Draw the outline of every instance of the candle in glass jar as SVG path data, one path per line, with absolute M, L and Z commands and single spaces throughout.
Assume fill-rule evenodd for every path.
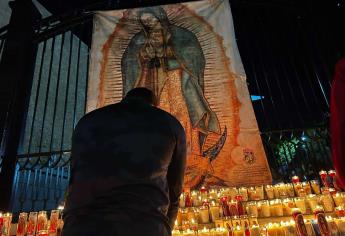
M 340 193 L 337 193 L 333 195 L 333 199 L 335 203 L 336 206 L 342 206 L 344 203 L 343 199 Z
M 271 215 L 274 216 L 282 216 L 284 215 L 283 210 L 283 206 L 280 199 L 277 199 L 270 202 L 270 207 Z
M 228 202 L 229 206 L 230 214 L 232 216 L 238 216 L 239 214 L 237 206 L 237 201 L 230 200 L 232 201 Z
M 285 183 L 286 192 L 287 190 L 287 195 L 290 197 L 294 197 L 295 195 L 295 193 L 293 184 L 289 183 L 287 183 L 286 185 Z
M 327 172 L 323 170 L 322 169 L 319 173 L 319 174 L 321 178 L 326 178 L 327 176 Z
M 302 186 L 304 190 L 304 191 L 308 196 L 308 194 L 312 194 L 312 190 L 310 185 L 309 182 L 305 181 L 307 182 L 302 182 Z
M 49 233 L 53 233 L 57 232 L 58 224 L 60 213 L 60 211 L 58 210 L 52 210 L 50 216 L 50 222 L 49 229 Z
M 231 200 L 232 198 L 232 200 L 235 199 L 235 196 L 238 195 L 238 189 L 235 187 L 231 187 L 230 189 L 229 187 L 228 194 Z
M 279 190 L 280 186 L 281 185 L 277 184 L 273 186 L 274 196 L 274 198 L 280 198 L 280 195 Z
M 264 195 L 264 187 L 262 186 L 256 186 L 255 189 L 257 193 L 258 197 L 258 200 L 261 200 L 265 198 Z
M 337 217 L 345 217 L 345 210 L 343 206 L 337 206 L 339 207 L 335 207 L 335 213 Z
M 284 236 L 295 236 L 296 234 L 295 225 L 294 221 L 289 221 L 291 222 L 282 222 L 281 224 L 284 232 Z
M 201 205 L 202 201 L 202 197 L 200 196 L 194 196 L 196 197 L 192 197 L 193 202 L 193 206 L 198 207 Z
M 27 228 L 27 236 L 31 236 L 35 235 L 37 223 L 37 217 L 38 213 L 36 212 L 30 212 L 29 217 Z
M 202 206 L 204 207 L 200 207 L 199 210 L 199 216 L 202 224 L 203 223 L 209 223 L 209 208 L 206 206 Z
M 246 187 L 241 187 L 239 190 L 239 194 L 243 197 L 243 201 L 248 201 L 248 192 Z
M 311 213 L 314 212 L 315 208 L 318 206 L 318 196 L 315 194 L 309 194 L 306 199 L 309 209 L 310 209 Z
M 345 235 L 345 219 L 343 216 L 342 218 L 338 218 L 334 219 L 334 221 L 339 231 L 340 236 L 341 235 Z
M 303 216 L 299 208 L 294 208 L 292 211 L 292 216 L 295 222 L 296 227 L 297 235 L 302 236 L 307 236 L 307 230 L 305 225 Z
M 259 217 L 258 216 L 258 207 L 256 203 L 254 202 L 249 202 L 247 205 L 247 211 L 249 216 Z
M 250 187 L 247 191 L 248 191 L 248 196 L 249 200 L 257 200 L 256 197 L 256 191 L 254 187 Z
M 233 236 L 244 236 L 244 231 L 242 227 L 238 225 L 238 226 L 235 227 L 233 232 Z
M 184 224 L 183 223 L 183 222 L 187 222 L 188 220 L 188 209 L 180 209 L 181 224 L 180 225 Z
M 23 212 L 19 214 L 18 222 L 17 227 L 17 231 L 16 235 L 19 236 L 24 236 L 26 232 L 26 228 L 28 215 L 26 212 Z
M 191 221 L 197 218 L 195 209 L 193 208 L 189 208 L 187 211 L 187 220 L 190 221 Z
M 172 236 L 177 236 L 184 235 L 178 230 L 174 229 L 172 232 Z
M 338 230 L 338 228 L 333 218 L 334 217 L 328 216 L 326 218 L 329 230 L 330 230 L 330 236 L 337 236 L 339 235 Z
M 331 178 L 334 178 L 336 175 L 336 171 L 334 170 L 330 170 L 329 169 L 328 174 Z
M 297 177 L 296 175 L 292 177 L 292 182 L 294 183 L 298 183 L 300 181 L 298 175 Z
M 312 224 L 310 220 L 306 220 L 305 223 L 306 228 L 308 236 L 310 235 L 311 236 L 315 236 L 315 235 Z
M 260 214 L 261 212 L 260 216 L 264 217 L 268 217 L 272 216 L 270 214 L 270 206 L 268 201 L 261 201 L 258 206 L 260 206 Z
M 295 208 L 295 204 L 293 200 L 289 198 L 285 198 L 287 199 L 283 199 L 283 201 L 284 215 L 289 216 L 292 214 L 292 209 Z
M 211 203 L 210 209 L 210 213 L 212 221 L 214 222 L 220 218 L 220 211 L 218 203 L 217 205 L 213 200 Z
M 250 227 L 250 236 L 260 236 L 260 231 L 261 233 L 260 227 L 258 225 L 254 225 Z
M 282 183 L 278 185 L 279 195 L 279 197 L 287 197 L 288 195 L 288 189 L 286 184 Z
M 334 203 L 332 197 L 330 193 L 323 193 L 321 197 L 320 198 L 322 204 L 325 211 L 326 212 L 332 212 L 334 209 Z
M 304 191 L 302 183 L 298 182 L 299 183 L 295 183 L 294 186 L 295 191 L 297 196 L 301 197 L 305 196 L 305 191 Z
M 1 213 L 0 220 L 0 234 L 5 236 L 9 235 L 10 233 L 12 218 L 12 214 L 10 213 Z M 1 233 L 2 231 L 2 234 Z
M 268 199 L 273 199 L 274 197 L 274 190 L 272 185 L 266 185 L 265 188 L 266 194 Z
M 305 198 L 299 197 L 301 198 L 296 198 L 294 199 L 296 207 L 299 208 L 302 214 L 306 214 L 307 211 L 306 206 Z
M 228 236 L 228 232 L 225 228 L 221 227 L 217 227 L 217 228 L 211 230 L 210 235 L 215 236 Z
M 179 207 L 184 208 L 185 206 L 185 195 L 183 192 L 180 196 L 179 201 Z
M 211 189 L 209 192 L 209 197 L 213 199 L 217 199 L 218 197 L 218 191 L 215 189 Z
M 278 236 L 282 233 L 280 232 L 281 230 L 280 226 L 276 223 L 269 223 L 267 227 L 268 236 Z
M 313 181 L 310 181 L 311 187 L 314 193 L 318 195 L 321 193 L 320 188 L 320 186 L 319 181 L 315 180 L 311 180 Z
M 210 236 L 210 230 L 205 227 L 201 230 L 199 230 L 197 235 L 200 236 Z
M 329 187 L 329 185 L 327 179 L 327 172 L 323 170 L 322 169 L 319 173 L 320 176 L 323 184 L 325 187 Z

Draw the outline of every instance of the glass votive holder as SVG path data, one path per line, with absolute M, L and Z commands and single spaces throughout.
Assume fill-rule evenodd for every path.
M 287 193 L 288 196 L 290 197 L 294 197 L 295 195 L 294 187 L 293 184 L 289 183 L 285 184 L 285 185 Z
M 41 231 L 42 230 L 46 230 L 47 228 L 47 223 L 48 221 L 47 216 L 47 212 L 45 211 L 41 211 L 38 213 L 37 224 L 37 232 Z
M 37 220 L 38 212 L 30 212 L 29 215 L 28 219 L 27 232 L 27 236 L 34 236 L 36 232 L 37 222 Z
M 266 185 L 265 187 L 265 191 L 268 199 L 273 199 L 274 197 L 274 187 L 271 185 Z
M 285 198 L 289 196 L 288 193 L 288 189 L 286 184 L 282 183 L 280 183 L 279 185 L 278 183 L 278 187 L 277 185 L 279 192 L 279 197 L 281 198 Z
M 21 212 L 19 215 L 17 227 L 17 230 L 16 235 L 19 236 L 24 236 L 26 234 L 26 230 L 28 217 L 28 213 L 24 212 Z
M 306 198 L 307 203 L 309 210 L 310 208 L 310 213 L 313 213 L 317 206 L 318 206 L 319 202 L 318 203 L 319 199 L 318 196 L 315 194 L 309 194 Z
M 270 217 L 271 215 L 270 210 L 270 206 L 268 201 L 266 200 L 262 201 L 261 200 L 258 204 L 258 206 L 260 214 L 259 213 L 260 217 Z
M 284 215 L 287 216 L 291 216 L 292 214 L 292 209 L 296 207 L 294 202 L 292 198 L 286 198 L 285 200 L 284 198 L 282 202 L 284 210 Z
M 306 182 L 302 182 L 302 186 L 304 191 L 306 195 L 312 194 L 312 189 L 309 182 L 307 180 Z
M 57 232 L 59 220 L 60 215 L 60 211 L 58 210 L 52 210 L 50 216 L 49 233 L 53 233 Z
M 345 203 L 343 199 L 343 196 L 339 193 L 337 193 L 332 196 L 335 204 L 337 206 L 343 206 Z
M 4 236 L 8 236 L 10 234 L 12 219 L 12 213 L 0 213 L 0 234 Z
M 298 198 L 294 198 L 294 201 L 297 208 L 299 208 L 302 214 L 306 214 L 307 211 L 305 198 L 303 197 L 296 197 Z
M 312 189 L 315 194 L 319 195 L 321 192 L 320 188 L 320 184 L 318 180 L 311 180 L 310 183 Z
M 248 202 L 246 206 L 247 212 L 249 216 L 257 217 L 259 216 L 258 211 L 258 207 L 256 202 Z
M 204 223 L 209 223 L 210 218 L 209 213 L 209 207 L 207 206 L 203 206 L 199 208 L 199 215 L 200 223 L 206 224 Z
M 256 200 L 261 200 L 265 199 L 264 194 L 264 187 L 262 186 L 256 186 L 255 189 L 258 195 L 258 199 Z
M 270 210 L 271 216 L 283 216 L 284 214 L 283 207 L 282 203 L 280 199 L 278 199 L 270 201 Z
M 326 192 L 322 194 L 320 198 L 320 201 L 326 213 L 327 212 L 333 212 L 334 210 L 334 204 L 333 199 L 330 193 L 326 193 Z
M 239 189 L 239 196 L 240 194 L 243 198 L 243 201 L 248 201 L 248 191 L 246 187 L 242 187 L 240 188 Z
M 335 207 L 335 213 L 337 217 L 345 217 L 345 210 L 343 206 L 337 206 L 339 207 Z

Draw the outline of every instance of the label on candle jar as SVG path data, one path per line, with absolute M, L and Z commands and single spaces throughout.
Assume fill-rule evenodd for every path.
M 17 229 L 17 235 L 24 235 L 26 223 L 26 219 L 23 217 L 19 217 Z
M 303 215 L 301 213 L 294 215 L 295 224 L 296 222 L 296 227 L 298 235 L 299 236 L 308 236 L 307 230 L 305 225 Z
M 4 221 L 2 216 L 0 216 L 0 234 L 2 232 Z
M 324 236 L 328 236 L 330 235 L 330 231 L 328 227 L 328 224 L 326 220 L 325 215 L 324 213 L 320 212 L 321 213 L 316 213 L 315 218 L 316 216 L 317 221 L 320 231 L 321 235 Z

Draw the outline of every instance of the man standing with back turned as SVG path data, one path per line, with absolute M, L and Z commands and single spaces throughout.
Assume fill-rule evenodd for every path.
M 166 236 L 170 235 L 176 218 L 178 207 L 178 199 L 181 193 L 186 160 L 186 150 L 185 133 L 180 123 L 168 113 L 155 107 L 155 99 L 153 93 L 145 88 L 135 88 L 129 92 L 121 102 L 101 108 L 87 114 L 80 120 L 73 133 L 71 165 L 71 179 L 65 206 L 63 236 L 89 235 L 116 236 Z

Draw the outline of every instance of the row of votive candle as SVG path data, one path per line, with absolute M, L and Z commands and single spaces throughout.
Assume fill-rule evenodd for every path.
M 214 189 L 207 189 L 203 186 L 199 191 L 195 190 L 181 194 L 179 205 L 180 207 L 201 206 L 205 199 L 218 199 L 223 197 L 227 197 L 230 199 L 235 199 L 236 196 L 241 195 L 244 201 L 261 200 L 267 199 L 282 198 L 300 196 L 305 196 L 313 193 L 316 194 L 320 194 L 321 192 L 320 185 L 318 181 L 314 180 L 309 182 L 297 182 L 293 184 L 291 183 L 280 183 L 275 185 L 271 185 L 251 187 L 241 187 L 239 188 L 233 187 Z
M 336 207 L 344 208 L 345 200 L 345 193 L 338 193 L 332 196 L 332 195 L 328 193 L 321 194 L 323 195 L 310 194 L 305 197 L 301 197 L 281 199 L 269 200 L 246 202 L 246 211 L 248 215 L 252 215 L 256 217 L 286 216 L 291 215 L 291 209 L 296 207 L 300 209 L 303 214 L 311 214 L 315 211 L 316 206 L 321 205 L 326 212 L 333 212 Z
M 218 225 L 218 227 L 209 229 L 206 228 L 202 229 L 197 229 L 173 230 L 172 235 L 175 236 L 192 236 L 196 235 L 203 236 L 229 236 L 227 235 L 237 236 L 294 236 L 298 235 L 296 226 L 295 221 L 291 220 L 292 221 L 281 221 L 280 223 L 274 222 L 276 223 L 271 222 L 267 224 L 263 225 L 248 225 L 244 226 L 240 225 L 233 226 L 224 224 L 225 225 Z M 329 236 L 341 236 L 345 235 L 345 217 L 338 218 L 326 217 L 329 232 Z M 305 224 L 308 236 L 315 236 L 320 235 L 320 230 L 316 220 L 304 220 L 304 224 Z
M 24 236 L 22 235 L 32 236 L 36 235 L 41 236 L 55 235 L 58 230 L 62 228 L 62 221 L 60 218 L 60 210 L 52 210 L 51 212 L 49 222 L 46 211 L 33 212 L 28 213 L 24 212 L 20 213 L 19 216 L 17 228 L 17 236 Z
M 209 202 L 206 199 L 203 203 L 203 206 L 197 207 L 180 208 L 177 217 L 179 225 L 181 225 L 182 221 L 194 219 L 198 223 L 204 223 L 214 222 L 221 217 L 225 217 L 247 215 L 257 217 L 268 217 L 287 216 L 291 216 L 293 208 L 299 208 L 303 214 L 312 214 L 317 206 L 321 206 L 327 212 L 332 212 L 338 207 L 338 212 L 344 212 L 345 193 L 337 193 L 332 196 L 330 193 L 324 193 L 320 195 L 310 194 L 305 197 L 300 197 L 281 199 L 254 201 L 249 201 L 244 203 L 240 200 L 229 200 L 225 197 L 218 200 L 214 199 Z

